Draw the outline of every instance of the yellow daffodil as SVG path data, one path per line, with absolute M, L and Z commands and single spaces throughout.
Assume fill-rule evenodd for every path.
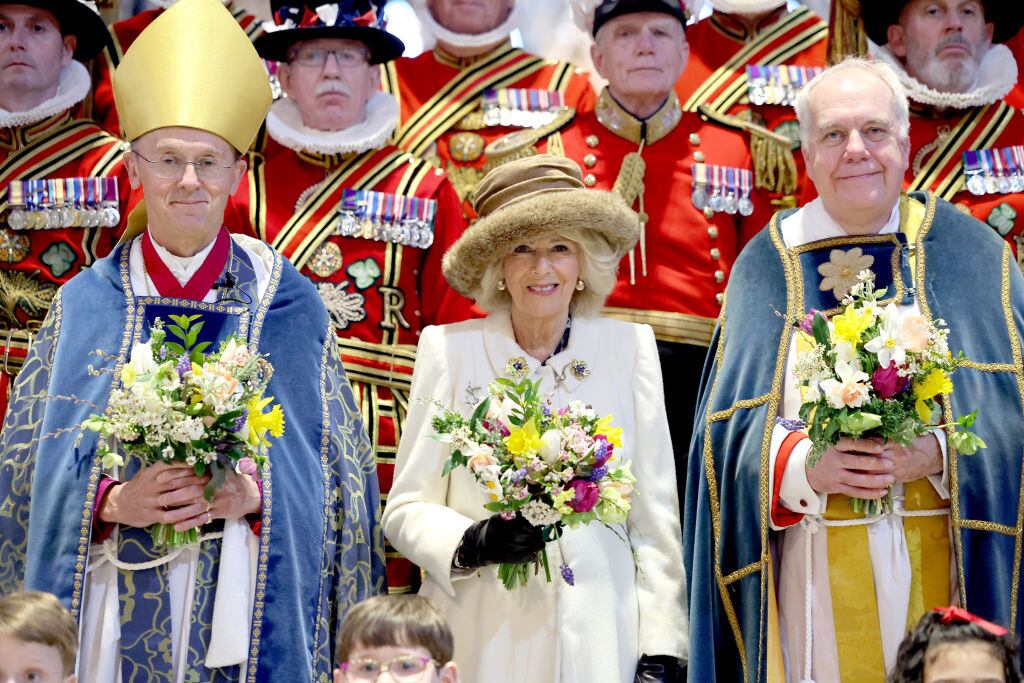
M 270 446 L 269 442 L 266 438 L 267 432 L 276 437 L 282 436 L 284 429 L 284 417 L 280 404 L 274 405 L 270 412 L 265 413 L 261 411 L 273 400 L 273 396 L 262 398 L 253 397 L 247 404 L 247 421 L 249 428 L 249 443 L 254 446 Z
M 599 419 L 595 426 L 595 435 L 604 435 L 608 441 L 616 448 L 622 448 L 622 427 L 612 427 L 610 423 L 613 419 L 613 415 L 608 415 Z
M 940 394 L 947 394 L 953 392 L 953 385 L 947 373 L 939 368 L 934 368 L 923 380 L 915 383 L 913 390 L 916 398 L 924 400 L 930 399 Z
M 939 368 L 935 368 L 922 380 L 915 383 L 913 389 L 916 400 L 915 408 L 922 421 L 927 422 L 931 419 L 932 411 L 927 401 L 938 395 L 951 393 L 953 389 L 952 383 L 947 373 Z
M 862 310 L 858 310 L 852 305 L 848 305 L 843 313 L 833 317 L 835 335 L 839 340 L 848 342 L 855 346 L 859 344 L 862 333 L 873 324 L 873 319 L 870 313 Z
M 521 426 L 511 426 L 509 436 L 504 439 L 509 452 L 516 456 L 520 456 L 527 453 L 536 453 L 540 448 L 542 444 L 542 439 L 536 427 L 534 417 Z
M 137 374 L 134 368 L 131 365 L 127 364 L 122 367 L 121 374 L 121 381 L 124 387 L 130 387 L 135 383 Z

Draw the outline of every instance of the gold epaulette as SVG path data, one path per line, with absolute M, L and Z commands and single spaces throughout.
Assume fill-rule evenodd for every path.
M 536 153 L 534 146 L 546 137 L 555 136 L 574 119 L 576 111 L 574 107 L 564 107 L 551 122 L 535 128 L 525 128 L 505 135 L 487 145 L 484 151 L 488 158 L 488 170 L 504 163 Z M 560 142 L 560 135 L 556 138 Z
M 710 121 L 745 132 L 750 136 L 750 149 L 754 164 L 755 187 L 783 195 L 791 195 L 795 192 L 797 184 L 797 169 L 790 139 L 759 125 L 734 116 L 716 112 L 704 104 L 697 109 L 703 120 Z

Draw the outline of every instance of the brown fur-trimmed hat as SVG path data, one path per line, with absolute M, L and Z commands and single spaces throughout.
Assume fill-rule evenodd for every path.
M 604 240 L 618 259 L 632 249 L 639 237 L 639 218 L 619 196 L 610 192 L 585 189 L 579 167 L 573 160 L 553 155 L 533 155 L 501 165 L 486 175 L 476 190 L 475 205 L 479 218 L 444 255 L 442 269 L 447 282 L 462 295 L 475 299 L 484 273 L 491 263 L 504 257 L 511 246 L 544 234 L 556 233 L 570 226 L 591 230 Z

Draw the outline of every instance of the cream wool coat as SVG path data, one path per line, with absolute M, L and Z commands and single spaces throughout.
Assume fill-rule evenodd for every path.
M 568 348 L 541 366 L 516 344 L 507 311 L 478 320 L 424 329 L 420 339 L 406 425 L 397 456 L 395 479 L 383 517 L 385 533 L 395 547 L 427 572 L 420 593 L 433 601 L 447 618 L 455 636 L 455 659 L 466 683 L 630 683 L 641 653 L 686 657 L 687 620 L 680 528 L 673 460 L 657 349 L 650 327 L 606 319 L 573 319 Z M 432 398 L 469 416 L 473 408 L 465 390 L 472 385 L 484 397 L 489 381 L 504 374 L 509 358 L 523 357 L 559 408 L 576 399 L 591 404 L 598 415 L 613 414 L 613 425 L 623 428 L 623 446 L 615 454 L 630 462 L 637 481 L 626 533 L 638 562 L 636 569 L 630 549 L 615 533 L 598 523 L 566 531 L 560 543 L 547 544 L 553 582 L 532 574 L 526 588 L 508 592 L 497 579 L 495 566 L 453 573 L 452 558 L 467 526 L 490 515 L 484 508 L 485 496 L 464 467 L 445 478 L 440 474 L 449 448 L 431 439 Z M 581 380 L 566 369 L 571 360 L 586 360 L 591 374 Z M 575 586 L 568 586 L 557 573 L 564 555 L 575 575 Z

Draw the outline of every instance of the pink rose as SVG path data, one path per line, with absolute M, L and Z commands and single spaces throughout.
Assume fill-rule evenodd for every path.
M 881 367 L 877 368 L 872 375 L 871 382 L 874 389 L 879 398 L 884 399 L 889 399 L 903 391 L 908 383 L 908 378 L 899 376 L 897 367 L 894 361 L 890 361 L 888 367 L 883 368 Z
M 591 511 L 596 505 L 600 496 L 598 487 L 595 483 L 578 479 L 570 482 L 575 494 L 575 498 L 569 502 L 570 507 L 576 512 L 582 513 Z
M 928 341 L 930 337 L 931 327 L 926 318 L 922 315 L 909 315 L 903 318 L 901 325 L 900 334 L 905 342 L 905 348 L 909 351 L 916 353 L 924 352 L 928 346 Z

